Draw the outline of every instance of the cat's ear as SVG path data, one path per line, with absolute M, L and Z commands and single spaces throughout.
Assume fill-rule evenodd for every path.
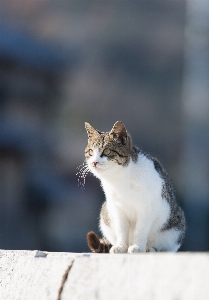
M 99 133 L 97 130 L 92 127 L 89 123 L 85 122 L 85 127 L 88 135 L 88 139 L 90 140 L 93 139 L 98 138 L 100 134 Z
M 112 135 L 113 139 L 120 139 L 122 142 L 122 144 L 126 144 L 127 138 L 127 132 L 125 127 L 121 121 L 117 121 L 113 126 L 113 127 L 110 132 L 110 135 Z

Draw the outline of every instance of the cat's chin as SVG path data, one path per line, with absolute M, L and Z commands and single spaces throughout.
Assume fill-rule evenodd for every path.
M 88 164 L 89 170 L 90 170 L 92 174 L 94 174 L 97 178 L 102 179 L 106 178 L 112 175 L 113 174 L 118 173 L 118 166 L 115 164 L 98 164 L 95 166 L 91 165 L 93 164 Z
M 95 176 L 100 178 L 102 175 L 103 174 L 107 171 L 108 168 L 104 166 L 98 166 L 94 167 L 89 167 L 90 170 Z
M 107 168 L 103 167 L 91 167 L 90 169 L 92 173 L 100 173 L 104 172 Z

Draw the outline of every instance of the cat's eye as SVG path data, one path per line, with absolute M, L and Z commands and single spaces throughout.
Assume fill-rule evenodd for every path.
M 91 149 L 89 149 L 89 156 L 93 156 L 93 150 Z
M 108 148 L 107 148 L 103 150 L 103 155 L 108 156 L 111 152 L 112 151 Z

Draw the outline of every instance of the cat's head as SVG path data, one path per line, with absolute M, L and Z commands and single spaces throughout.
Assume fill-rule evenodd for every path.
M 88 143 L 85 149 L 85 155 L 86 161 L 91 172 L 98 177 L 102 177 L 102 173 L 110 172 L 121 168 L 127 166 L 130 160 L 132 147 L 132 143 L 131 138 L 122 122 L 118 121 L 114 125 L 110 132 L 101 132 L 93 128 L 89 123 L 85 123 L 85 127 L 87 131 L 88 137 Z

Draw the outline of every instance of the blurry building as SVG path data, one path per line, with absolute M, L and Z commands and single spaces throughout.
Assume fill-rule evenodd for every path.
M 69 70 L 75 63 L 75 59 L 70 63 L 65 61 L 55 47 L 40 42 L 27 34 L 14 29 L 2 27 L 0 31 L 0 79 L 0 184 L 0 247 L 8 249 L 55 249 L 60 250 L 59 242 L 52 235 L 53 243 L 50 239 L 50 229 L 52 224 L 48 220 L 50 213 L 61 204 L 72 203 L 72 196 L 74 187 L 77 182 L 71 184 L 67 174 L 63 174 L 57 167 L 57 158 L 54 149 L 53 127 L 57 116 L 57 108 L 61 105 L 60 92 L 60 84 L 61 76 L 64 72 L 67 62 Z M 78 251 L 80 233 L 78 229 L 74 235 L 66 233 L 66 237 L 69 241 L 76 240 L 75 245 L 69 249 Z M 85 245 L 85 238 L 80 243 Z M 61 239 L 60 244 L 67 242 Z M 67 217 L 71 217 L 72 209 Z M 69 226 L 65 224 L 66 232 Z M 61 248 L 66 247 L 61 244 Z

